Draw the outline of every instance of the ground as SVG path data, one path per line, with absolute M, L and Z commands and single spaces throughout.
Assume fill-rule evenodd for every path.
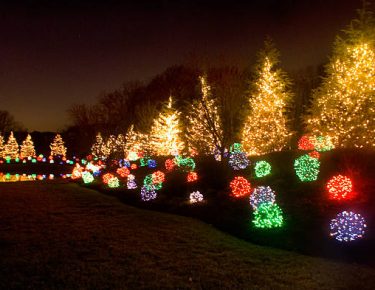
M 0 184 L 0 289 L 73 289 L 81 288 L 98 289 L 180 288 L 206 289 L 309 288 L 320 289 L 347 288 L 375 289 L 375 269 L 368 266 L 335 262 L 320 258 L 315 258 L 277 249 L 257 246 L 223 233 L 204 223 L 190 218 L 134 208 L 124 204 L 114 198 L 80 186 L 62 181 L 45 182 L 24 182 Z

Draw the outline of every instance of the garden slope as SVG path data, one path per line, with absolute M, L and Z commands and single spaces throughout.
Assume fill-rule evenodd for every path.
M 371 289 L 375 284 L 375 269 L 364 266 L 343 264 L 296 254 L 290 252 L 253 245 L 224 234 L 208 225 L 190 218 L 137 209 L 123 204 L 116 199 L 76 185 L 57 181 L 0 184 L 0 289 L 28 288 L 35 289 L 49 289 L 98 288 L 102 289 L 125 288 L 196 288 L 215 289 L 298 288 L 317 288 L 324 289 L 361 287 Z

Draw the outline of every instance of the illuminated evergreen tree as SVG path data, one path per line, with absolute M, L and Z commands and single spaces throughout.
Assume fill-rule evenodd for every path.
M 361 147 L 375 148 L 375 26 L 374 19 L 370 13 L 363 8 L 359 13 L 359 19 L 353 20 L 342 37 L 337 37 L 334 46 L 333 54 L 326 68 L 326 75 L 323 79 L 322 85 L 318 89 L 313 92 L 313 103 L 306 121 L 307 125 L 307 130 L 319 136 L 320 135 L 331 137 L 334 143 L 338 147 Z
M 159 114 L 159 116 L 155 119 L 151 128 L 150 139 L 151 150 L 157 155 L 176 155 L 180 153 L 184 150 L 184 143 L 180 137 L 181 131 L 179 118 L 180 112 L 174 109 L 172 105 L 172 97 L 169 97 L 168 103 L 163 105 L 162 110 Z
M 125 157 L 128 159 L 133 159 L 135 155 L 136 154 L 144 153 L 148 153 L 149 149 L 149 145 L 148 141 L 149 141 L 148 135 L 144 134 L 141 133 L 134 130 L 134 125 L 132 124 L 128 129 L 128 130 L 125 136 L 125 144 L 124 149 Z M 133 155 L 134 156 L 129 156 L 129 155 Z M 129 158 L 129 157 L 133 157 L 133 158 Z
M 4 150 L 5 148 L 4 143 L 4 139 L 2 135 L 0 133 L 0 158 L 3 158 Z
M 216 101 L 212 98 L 210 86 L 207 83 L 206 77 L 199 77 L 200 80 L 202 96 L 200 100 L 194 102 L 191 108 L 191 112 L 188 116 L 188 123 L 186 140 L 187 139 L 189 148 L 203 154 L 212 153 L 217 149 L 222 150 L 223 136 L 222 126 L 218 108 Z
M 7 142 L 4 147 L 4 151 L 3 156 L 5 157 L 9 156 L 11 159 L 15 159 L 19 157 L 19 146 L 16 139 L 13 134 L 13 132 L 11 132 Z
M 107 139 L 107 140 L 105 144 L 105 151 L 107 154 L 107 156 L 113 156 L 117 153 L 116 138 L 114 135 L 110 135 Z
M 33 141 L 30 134 L 28 134 L 26 138 L 23 142 L 21 146 L 20 153 L 21 158 L 23 158 L 34 157 L 36 154 Z
M 256 79 L 252 84 L 250 90 L 249 109 L 249 113 L 245 121 L 242 133 L 242 144 L 245 151 L 251 155 L 260 155 L 275 151 L 279 151 L 287 147 L 290 140 L 291 134 L 287 127 L 289 121 L 286 115 L 287 107 L 292 98 L 292 94 L 289 90 L 290 83 L 286 73 L 277 67 L 279 62 L 279 53 L 274 47 L 271 41 L 267 40 L 265 43 L 265 47 L 259 54 L 258 61 L 255 70 Z
M 52 143 L 50 145 L 51 152 L 51 156 L 58 156 L 65 157 L 66 155 L 67 149 L 64 145 L 64 142 L 60 134 L 57 134 L 54 139 Z
M 96 140 L 94 144 L 92 145 L 91 150 L 91 154 L 96 158 L 102 159 L 102 160 L 107 158 L 109 154 L 106 145 L 105 145 L 102 137 L 100 131 L 96 136 Z

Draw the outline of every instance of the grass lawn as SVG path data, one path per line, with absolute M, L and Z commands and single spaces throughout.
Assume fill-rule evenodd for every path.
M 123 204 L 117 199 L 80 186 L 62 181 L 50 182 L 24 182 L 0 184 L 0 289 L 75 289 L 79 288 L 100 289 L 178 288 L 211 289 L 306 288 L 323 289 L 339 288 L 344 289 L 375 289 L 375 269 L 368 266 L 334 262 L 320 258 L 309 257 L 282 250 L 257 246 L 225 234 L 202 222 L 190 218 L 134 208 Z

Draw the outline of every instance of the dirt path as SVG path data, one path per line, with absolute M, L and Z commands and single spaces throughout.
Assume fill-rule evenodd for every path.
M 0 183 L 0 289 L 121 289 L 158 288 L 229 289 L 288 288 L 352 289 L 358 287 L 371 289 L 375 287 L 375 269 L 363 266 L 342 264 L 283 251 L 253 245 L 224 234 L 205 224 L 189 218 L 142 210 L 127 206 L 112 198 L 74 184 L 51 182 Z

